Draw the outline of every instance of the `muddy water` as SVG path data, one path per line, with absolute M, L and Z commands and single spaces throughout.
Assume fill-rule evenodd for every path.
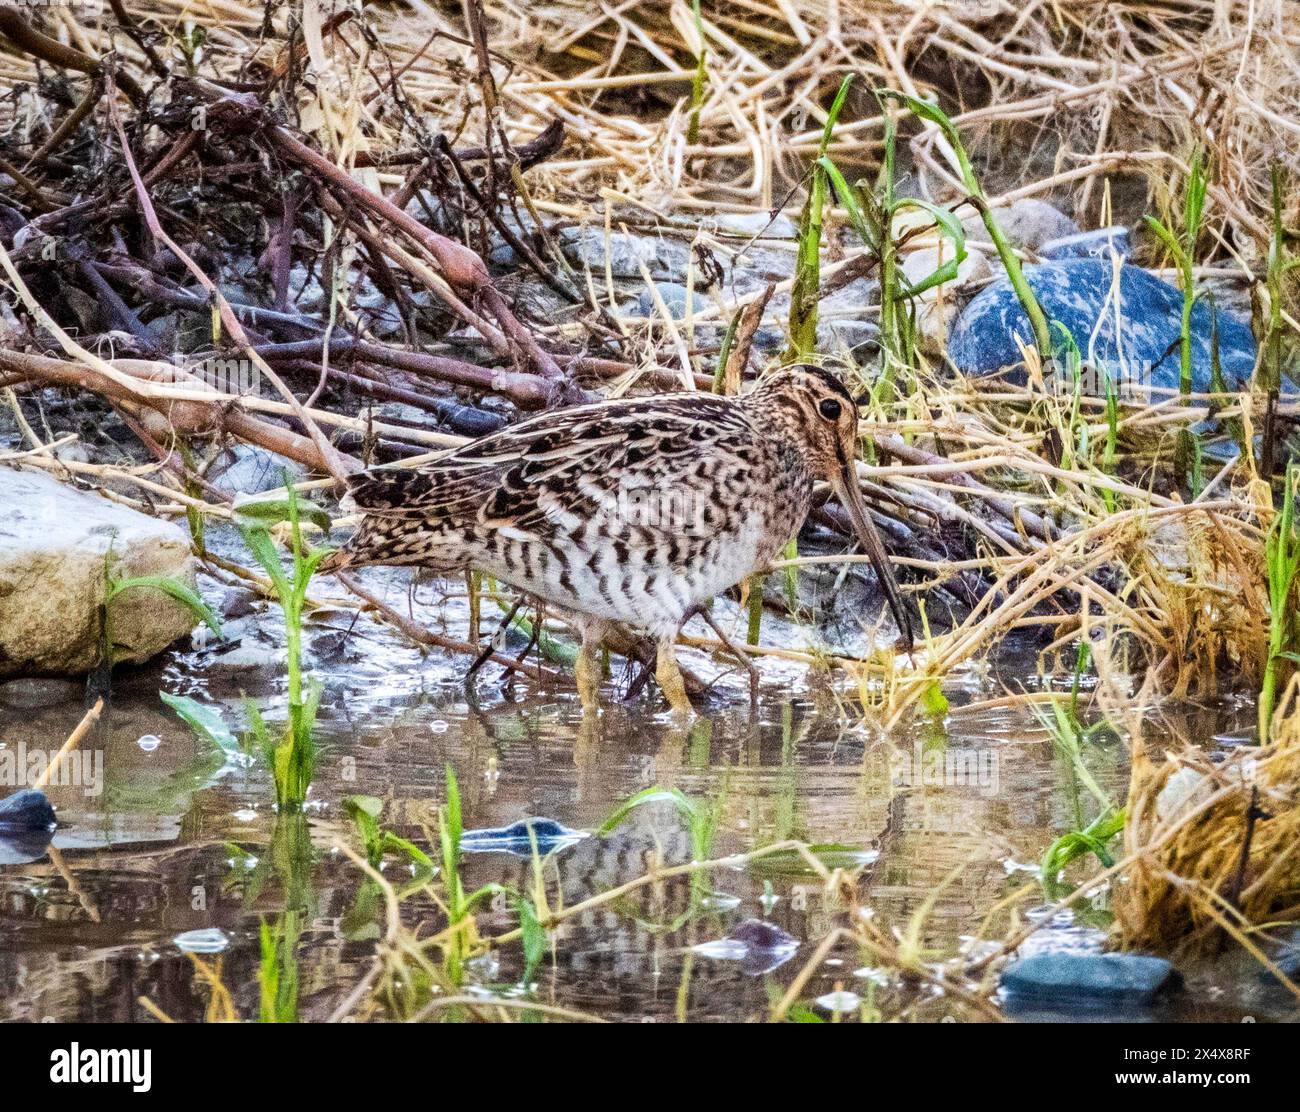
M 0 848 L 0 1020 L 140 1020 L 146 998 L 173 1019 L 201 1020 L 210 997 L 184 947 L 217 951 L 239 1016 L 258 1015 L 259 926 L 295 906 L 302 926 L 296 964 L 301 1018 L 326 1019 L 371 966 L 375 930 L 353 906 L 361 875 L 333 846 L 355 838 L 341 801 L 359 793 L 384 799 L 383 826 L 427 847 L 450 763 L 461 782 L 466 829 L 500 827 L 536 815 L 591 832 L 625 799 L 648 786 L 676 787 L 694 800 L 723 799 L 714 855 L 745 851 L 785 838 L 852 846 L 865 856 L 860 898 L 881 923 L 902 927 L 925 910 L 922 942 L 937 963 L 967 945 L 990 909 L 1035 878 L 1031 866 L 1091 805 L 1031 714 L 1011 707 L 963 712 L 962 706 L 1035 684 L 1033 654 L 1007 649 L 994 668 L 949 683 L 949 718 L 886 736 L 860 724 L 846 693 L 790 664 L 768 663 L 756 702 L 745 679 L 697 651 L 682 660 L 717 682 L 706 714 L 684 731 L 644 697 L 629 707 L 612 702 L 597 729 L 584 728 L 570 695 L 507 685 L 488 667 L 467 698 L 462 661 L 417 651 L 389 630 L 341 610 L 324 612 L 309 624 L 309 670 L 323 682 L 320 763 L 301 837 L 311 856 L 294 883 L 275 868 L 273 791 L 263 765 L 221 761 L 159 701 L 158 690 L 191 695 L 220 709 L 237 730 L 245 722 L 241 693 L 273 720 L 283 715 L 282 640 L 274 610 L 228 622 L 227 642 L 185 647 L 147 668 L 117 674 L 111 709 L 83 749 L 102 756 L 102 782 L 54 788 L 60 823 L 51 852 Z M 534 1000 L 615 1019 L 746 1019 L 763 1015 L 839 917 L 810 878 L 780 861 L 772 869 L 719 869 L 693 889 L 688 879 L 655 884 L 565 922 L 535 978 Z M 656 854 L 668 863 L 690 859 L 691 841 L 671 805 L 644 808 L 606 838 L 589 837 L 556 854 L 551 867 L 568 906 L 639 876 Z M 863 1002 L 855 1015 L 941 1020 L 954 1009 L 937 993 L 904 989 L 855 951 L 837 950 L 799 993 L 811 1014 L 828 1015 L 829 993 L 850 992 Z M 76 688 L 0 688 L 0 739 L 11 750 L 55 749 L 83 713 Z M 1190 988 L 1170 1013 L 1175 1018 L 1272 1017 L 1288 1006 L 1257 989 L 1253 972 L 1218 967 L 1191 973 Z M 769 919 L 801 944 L 788 961 L 738 960 L 728 947 L 707 947 L 750 918 Z M 460 634 L 464 610 L 454 584 L 422 586 L 410 601 L 402 579 L 373 580 L 418 619 Z M 1106 921 L 1104 903 L 1059 918 L 1032 944 L 1098 948 Z M 466 884 L 527 884 L 528 860 L 501 852 L 466 855 Z M 1176 727 L 1195 736 L 1241 737 L 1249 727 L 1250 708 L 1225 705 L 1183 717 Z M 470 986 L 515 994 L 524 962 L 517 945 L 467 971 Z M 1124 797 L 1127 747 L 1100 743 L 1087 756 L 1093 775 L 1107 792 Z M 406 926 L 429 935 L 440 922 L 432 906 L 416 898 L 403 908 Z M 498 934 L 514 925 L 509 904 L 484 911 L 480 929 Z M 935 752 L 955 755 L 961 772 L 935 775 Z M 1021 905 L 1030 914 L 1047 900 L 1039 893 Z M 220 602 L 224 588 L 207 583 L 208 597 Z

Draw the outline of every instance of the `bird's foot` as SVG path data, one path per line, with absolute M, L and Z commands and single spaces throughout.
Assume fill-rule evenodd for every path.
M 675 657 L 672 642 L 662 642 L 658 645 L 656 664 L 656 678 L 674 714 L 681 717 L 689 717 L 695 712 L 688 696 L 680 669 Z

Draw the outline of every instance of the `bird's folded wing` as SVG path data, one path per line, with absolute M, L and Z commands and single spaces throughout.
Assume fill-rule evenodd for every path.
M 535 529 L 568 517 L 590 518 L 630 487 L 672 489 L 689 478 L 701 461 L 714 457 L 724 441 L 745 441 L 752 431 L 734 407 L 710 395 L 677 399 L 657 398 L 578 408 L 544 415 L 474 441 L 415 471 L 377 469 L 349 480 L 349 495 L 358 509 L 374 516 L 435 519 L 450 525 Z

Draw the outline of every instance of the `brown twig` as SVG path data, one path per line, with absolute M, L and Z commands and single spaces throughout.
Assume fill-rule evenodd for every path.
M 4 3 L 0 8 L 0 31 L 20 50 L 60 68 L 71 69 L 98 77 L 105 76 L 107 69 L 103 59 L 95 58 L 46 35 L 32 27 L 17 9 Z M 131 75 L 124 72 L 116 75 L 117 84 L 137 108 L 145 103 L 146 97 L 141 87 Z

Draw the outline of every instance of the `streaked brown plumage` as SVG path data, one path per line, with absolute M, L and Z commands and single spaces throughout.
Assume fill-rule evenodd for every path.
M 326 560 L 323 571 L 365 564 L 422 565 L 447 574 L 474 567 L 576 615 L 584 636 L 576 673 L 584 706 L 594 707 L 598 680 L 594 655 L 607 623 L 615 621 L 650 632 L 659 643 L 657 677 L 675 711 L 690 710 L 671 647 L 682 624 L 711 598 L 766 567 L 797 531 L 809 511 L 816 479 L 829 481 L 873 563 L 909 651 L 912 629 L 879 538 L 866 513 L 856 477 L 857 419 L 854 399 L 832 374 L 817 368 L 799 365 L 773 373 L 750 393 L 739 398 L 687 393 L 605 402 L 542 414 L 464 445 L 416 471 L 374 470 L 349 481 L 350 498 L 366 516 L 346 547 Z

